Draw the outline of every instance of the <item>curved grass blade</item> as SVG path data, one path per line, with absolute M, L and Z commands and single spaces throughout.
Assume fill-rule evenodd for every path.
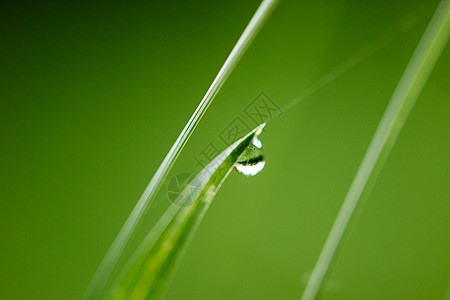
M 215 195 L 230 172 L 249 147 L 261 132 L 265 124 L 262 124 L 222 152 L 195 177 L 181 193 L 176 201 L 177 205 L 171 205 L 145 239 L 129 263 L 123 275 L 110 294 L 110 299 L 120 300 L 125 299 L 139 300 L 146 299 L 159 299 L 163 295 L 175 267 L 202 219 Z
M 418 45 L 389 103 L 347 194 L 320 254 L 305 290 L 301 299 L 306 300 L 315 299 L 326 275 L 350 220 L 360 199 L 367 195 L 377 178 L 409 114 L 450 36 L 450 0 L 443 0 L 438 7 Z
M 168 153 L 159 167 L 122 227 L 106 254 L 83 295 L 83 299 L 99 299 L 108 283 L 127 244 L 130 238 L 160 187 L 188 140 L 216 95 L 248 48 L 280 0 L 263 0 L 234 47 L 198 106 Z

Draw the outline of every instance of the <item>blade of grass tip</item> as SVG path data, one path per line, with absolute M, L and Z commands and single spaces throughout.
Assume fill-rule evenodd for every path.
M 235 165 L 261 132 L 265 124 L 262 124 L 222 152 L 191 181 L 184 189 L 175 202 L 180 206 L 171 205 L 150 232 L 128 264 L 125 271 L 117 282 L 108 296 L 116 300 L 126 300 L 159 299 L 164 293 L 175 268 L 208 208 L 212 200 Z
M 366 196 L 387 158 L 406 120 L 448 39 L 450 31 L 450 0 L 443 0 L 438 7 L 414 53 L 394 93 L 371 142 L 343 203 L 329 234 L 301 299 L 308 300 L 315 298 L 320 288 L 351 217 L 362 195 Z
M 82 299 L 98 299 L 110 279 L 111 275 L 114 271 L 126 245 L 145 211 L 148 207 L 152 199 L 159 189 L 161 185 L 187 141 L 216 95 L 243 55 L 279 1 L 277 0 L 264 0 L 260 5 L 242 34 L 197 108 L 159 167 L 129 216 L 118 234 L 93 277 L 84 294 Z

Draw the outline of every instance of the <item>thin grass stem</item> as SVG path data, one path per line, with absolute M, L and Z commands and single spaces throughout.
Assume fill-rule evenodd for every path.
M 172 205 L 166 210 L 141 244 L 125 268 L 108 295 L 106 299 L 123 300 L 160 299 L 165 293 L 170 280 L 188 245 L 213 199 L 223 183 L 241 157 L 252 144 L 266 125 L 262 124 L 229 147 L 215 158 L 200 172 L 186 186 L 175 201 L 176 205 Z
M 160 187 L 186 143 L 216 95 L 239 61 L 279 1 L 277 0 L 263 0 L 234 47 L 197 108 L 159 167 L 118 234 L 93 277 L 83 297 L 85 299 L 97 299 L 101 296 L 117 265 L 130 238 Z
M 416 16 L 418 8 L 416 10 L 405 15 L 399 22 L 395 24 L 385 32 L 353 55 L 341 63 L 316 82 L 287 104 L 282 109 L 284 113 L 291 109 L 295 106 L 338 78 L 345 73 L 358 65 L 384 47 L 398 38 L 402 34 L 414 27 L 417 24 L 418 20 Z
M 352 215 L 362 195 L 366 196 L 368 192 L 373 185 L 393 146 L 406 120 L 448 39 L 450 30 L 450 0 L 443 0 L 438 7 L 414 53 L 396 89 L 373 137 L 371 142 L 332 227 L 301 299 L 308 300 L 315 299 L 321 286 Z

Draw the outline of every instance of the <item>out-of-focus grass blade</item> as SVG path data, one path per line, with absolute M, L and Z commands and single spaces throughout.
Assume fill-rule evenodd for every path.
M 354 179 L 346 196 L 317 261 L 301 299 L 306 300 L 315 299 L 333 260 L 338 247 L 360 199 L 368 195 L 378 176 L 407 118 L 450 36 L 450 0 L 442 0 L 431 20 L 416 49 L 389 103 Z
M 113 289 L 110 295 L 110 299 L 131 299 L 135 300 L 148 299 L 158 299 L 163 295 L 174 268 L 181 257 L 188 243 L 202 219 L 212 200 L 224 181 L 239 159 L 261 132 L 265 124 L 262 124 L 222 152 L 193 179 L 180 194 L 176 201 L 177 205 L 171 205 L 148 235 L 130 261 L 123 275 Z

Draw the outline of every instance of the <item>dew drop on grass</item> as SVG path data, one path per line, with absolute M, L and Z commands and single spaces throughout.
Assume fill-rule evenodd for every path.
M 253 176 L 260 172 L 264 168 L 265 164 L 262 143 L 256 136 L 253 140 L 251 145 L 246 150 L 242 155 L 240 159 L 235 166 L 237 171 L 242 174 L 248 176 Z

